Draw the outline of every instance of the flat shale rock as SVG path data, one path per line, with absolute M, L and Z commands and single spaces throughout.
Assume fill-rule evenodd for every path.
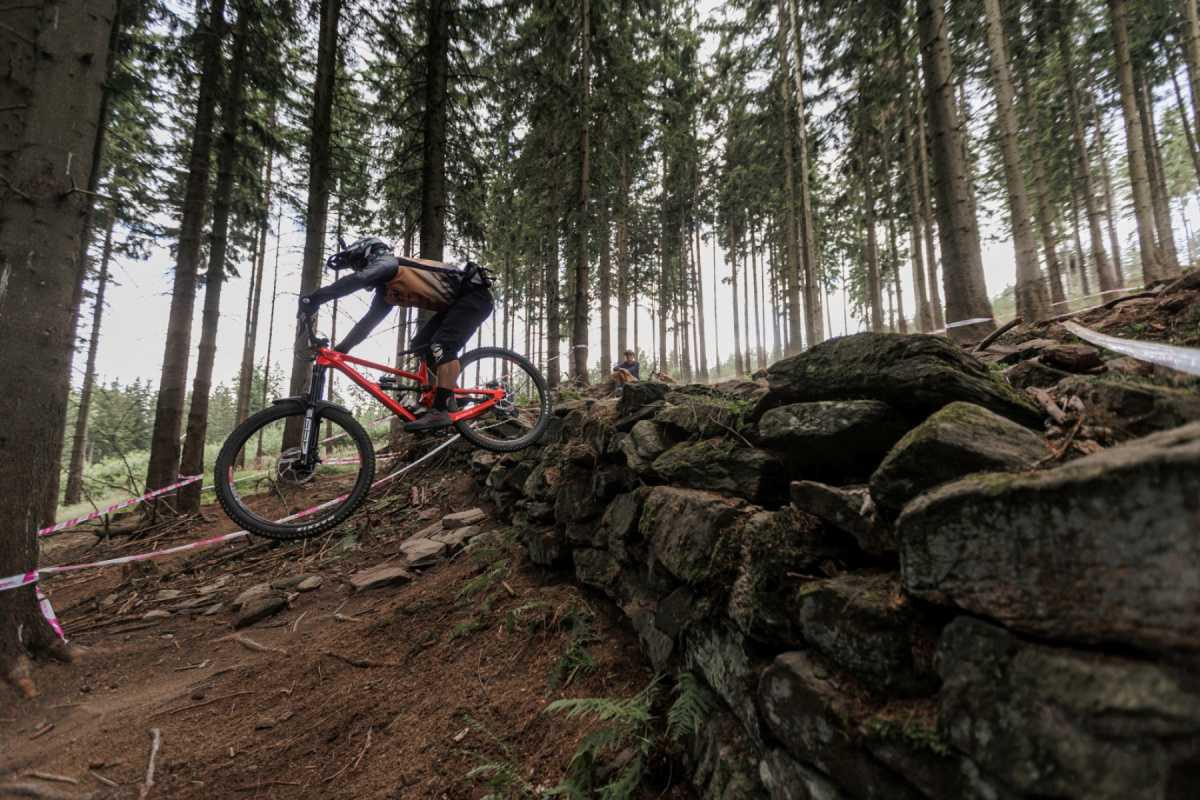
M 477 524 L 486 519 L 486 513 L 478 508 L 474 508 L 446 515 L 442 520 L 442 526 L 446 529 L 453 529 Z
M 910 500 L 927 489 L 977 472 L 1012 471 L 1029 468 L 1050 454 L 1042 436 L 974 404 L 956 402 L 947 405 L 901 439 L 870 478 L 871 496 L 879 507 L 894 515 Z
M 794 402 L 861 399 L 882 401 L 914 415 L 927 415 L 954 401 L 973 402 L 1023 425 L 1041 427 L 1042 413 L 978 361 L 944 338 L 928 335 L 861 333 L 825 341 L 798 355 L 777 362 L 768 369 L 769 391 L 756 408 L 756 419 L 771 408 Z
M 438 561 L 447 552 L 448 546 L 445 542 L 430 539 L 411 539 L 401 544 L 400 549 L 409 567 L 416 567 L 427 566 Z
M 411 573 L 401 567 L 393 565 L 382 565 L 358 572 L 351 576 L 349 581 L 354 591 L 359 592 L 405 583 L 412 579 Z
M 257 596 L 242 604 L 233 624 L 235 628 L 241 628 L 249 626 L 279 612 L 287 607 L 287 601 L 285 596 L 276 591 L 266 595 Z
M 1001 628 L 963 616 L 946 627 L 939 644 L 938 659 L 943 680 L 939 718 L 943 737 L 982 767 L 1025 796 L 1125 800 L 1132 798 L 1182 798 L 1195 796 L 1197 761 L 1200 756 L 1200 696 L 1194 679 L 1159 664 L 1024 642 Z
M 909 593 L 932 602 L 948 603 L 996 620 L 1017 631 L 1066 642 L 1127 645 L 1150 650 L 1200 650 L 1200 422 L 1131 442 L 1050 470 L 1026 474 L 975 475 L 925 494 L 908 505 L 897 523 L 903 581 Z

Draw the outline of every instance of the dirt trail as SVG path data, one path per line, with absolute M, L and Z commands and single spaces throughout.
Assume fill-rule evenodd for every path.
M 404 585 L 351 593 L 348 576 L 383 562 L 400 562 L 399 545 L 436 515 L 472 506 L 472 485 L 461 463 L 442 470 L 430 484 L 422 509 L 409 508 L 410 486 L 399 486 L 330 538 L 276 547 L 252 541 L 164 562 L 56 579 L 47 583 L 71 640 L 84 650 L 74 665 L 41 664 L 36 676 L 43 695 L 29 702 L 0 686 L 0 798 L 6 782 L 22 780 L 69 797 L 137 797 L 146 769 L 153 727 L 163 735 L 151 797 L 192 798 L 232 797 L 479 798 L 489 792 L 483 778 L 468 775 L 483 764 L 503 765 L 531 789 L 555 786 L 586 727 L 542 710 L 561 696 L 629 696 L 649 682 L 635 639 L 603 602 L 528 565 L 502 535 L 426 570 Z M 231 599 L 249 586 L 303 573 L 324 577 L 317 590 L 290 594 L 288 608 L 237 633 L 257 650 L 233 638 Z M 89 548 L 91 534 L 78 534 L 55 543 L 54 563 L 102 557 L 148 545 Z M 160 546 L 232 528 L 217 510 L 206 508 L 209 523 L 174 532 Z M 28 776 L 32 772 L 64 776 L 79 784 L 45 782 Z M 144 620 L 146 612 L 171 609 L 168 617 Z

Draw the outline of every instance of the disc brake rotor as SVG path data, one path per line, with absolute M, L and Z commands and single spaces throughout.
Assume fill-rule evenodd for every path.
M 302 462 L 302 456 L 300 448 L 290 448 L 282 452 L 276 465 L 276 478 L 281 482 L 294 485 L 300 485 L 306 483 L 312 479 L 315 473 L 315 468 L 305 466 Z

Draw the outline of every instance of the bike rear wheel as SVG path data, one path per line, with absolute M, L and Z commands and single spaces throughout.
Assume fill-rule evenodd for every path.
M 488 390 L 505 389 L 504 398 L 478 417 L 454 423 L 458 432 L 475 446 L 491 451 L 510 452 L 526 448 L 538 442 L 545 432 L 550 416 L 549 392 L 544 377 L 527 359 L 517 353 L 501 348 L 485 347 L 468 352 L 460 358 L 461 372 L 458 382 L 460 386 Z M 469 389 L 456 394 L 455 401 L 460 412 L 489 399 L 483 394 L 472 394 Z
M 298 447 L 285 447 L 286 431 L 302 429 L 306 406 L 302 401 L 282 401 L 248 418 L 232 432 L 219 453 L 215 466 L 215 492 L 225 512 L 246 530 L 265 537 L 284 540 L 300 539 L 318 535 L 344 522 L 365 499 L 375 475 L 374 448 L 365 430 L 346 410 L 332 406 L 319 407 L 314 418 L 315 435 L 322 440 L 318 447 L 319 460 L 311 470 L 303 467 Z

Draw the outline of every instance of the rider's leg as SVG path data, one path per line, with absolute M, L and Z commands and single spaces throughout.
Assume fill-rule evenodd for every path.
M 415 431 L 434 429 L 452 424 L 448 411 L 452 408 L 451 402 L 461 368 L 458 356 L 460 350 L 492 312 L 493 304 L 490 293 L 485 290 L 477 290 L 461 296 L 447 311 L 436 331 L 432 333 L 429 352 L 436 366 L 437 387 L 435 394 L 433 411 L 421 419 L 405 426 L 406 430 Z

